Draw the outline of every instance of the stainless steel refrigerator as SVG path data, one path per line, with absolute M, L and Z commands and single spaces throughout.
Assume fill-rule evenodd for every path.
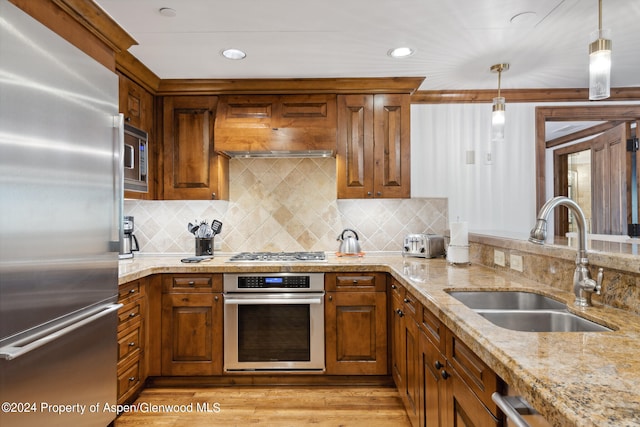
M 5 0 L 0 0 L 0 405 L 0 425 L 4 427 L 19 426 L 106 426 L 115 418 L 117 345 L 117 286 L 121 209 L 120 151 L 122 134 L 121 120 L 118 116 L 118 81 L 116 75 Z

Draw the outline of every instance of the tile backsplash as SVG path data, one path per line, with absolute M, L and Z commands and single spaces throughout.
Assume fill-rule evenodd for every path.
M 446 198 L 382 199 L 336 199 L 336 161 L 332 158 L 303 158 L 261 159 L 250 158 L 246 159 L 231 159 L 229 163 L 230 187 L 230 201 L 181 200 L 177 201 L 148 201 L 124 200 L 124 214 L 134 216 L 136 236 L 144 253 L 194 253 L 194 237 L 186 230 L 189 222 L 218 219 L 223 222 L 222 233 L 215 238 L 221 252 L 253 251 L 335 251 L 338 247 L 337 237 L 344 228 L 351 228 L 358 233 L 363 251 L 400 251 L 404 235 L 410 233 L 430 233 L 443 234 L 448 227 L 448 206 Z

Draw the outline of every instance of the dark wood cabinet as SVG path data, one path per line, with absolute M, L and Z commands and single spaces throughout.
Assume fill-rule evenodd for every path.
M 222 375 L 222 336 L 223 308 L 221 275 L 169 275 L 163 278 L 163 285 L 161 323 L 161 375 L 166 376 Z
M 377 273 L 326 273 L 325 278 L 325 287 L 327 291 L 325 298 L 325 335 L 326 373 L 342 375 L 384 375 L 388 374 L 387 355 L 386 275 Z
M 337 176 L 338 198 L 410 198 L 410 96 L 406 94 L 363 94 L 361 95 L 339 95 L 337 99 L 338 111 L 337 158 Z
M 228 199 L 228 159 L 214 153 L 214 123 L 218 96 L 168 96 L 163 98 L 163 199 L 190 199 L 194 200 L 213 199 Z
M 392 317 L 392 374 L 413 427 L 440 427 L 459 426 L 496 427 L 502 425 L 502 415 L 491 399 L 491 394 L 495 391 L 502 392 L 503 386 L 502 380 L 467 346 L 442 324 L 438 318 L 421 304 L 411 293 L 393 280 L 390 287 Z
M 125 191 L 124 197 L 130 199 L 140 199 L 149 200 L 155 197 L 157 175 L 156 171 L 158 147 L 154 133 L 154 98 L 152 94 L 139 85 L 122 73 L 118 72 L 119 84 L 119 110 L 124 116 L 125 123 L 147 132 L 148 136 L 147 154 L 148 186 L 148 192 Z
M 133 400 L 144 385 L 146 378 L 146 311 L 146 281 L 142 279 L 124 284 L 119 286 L 118 302 L 123 305 L 118 312 L 118 319 L 117 338 L 118 342 L 117 365 L 117 400 L 119 405 Z
M 319 150 L 335 152 L 336 146 L 336 96 L 332 94 L 309 94 L 307 95 L 232 95 L 220 97 L 215 126 L 215 150 L 219 152 L 271 151 L 294 151 Z

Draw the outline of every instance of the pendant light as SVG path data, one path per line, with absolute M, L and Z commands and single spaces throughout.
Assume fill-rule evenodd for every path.
M 612 45 L 612 41 L 604 37 L 607 32 L 602 30 L 602 0 L 599 0 L 598 21 L 598 30 L 593 32 L 591 39 L 595 39 L 589 46 L 589 100 L 600 100 L 608 98 L 610 94 L 611 49 Z
M 501 73 L 509 69 L 509 63 L 501 63 L 491 66 L 490 71 L 498 74 L 498 97 L 493 98 L 492 119 L 492 141 L 500 141 L 504 140 L 505 112 L 505 98 L 501 96 L 500 89 L 501 91 Z

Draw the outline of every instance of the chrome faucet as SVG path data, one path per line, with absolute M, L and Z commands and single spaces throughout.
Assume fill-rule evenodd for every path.
M 570 198 L 563 196 L 558 196 L 547 201 L 542 207 L 539 212 L 535 226 L 530 233 L 529 241 L 538 244 L 544 244 L 546 238 L 547 228 L 547 219 L 555 207 L 562 205 L 574 212 L 578 230 L 578 249 L 576 259 L 576 267 L 573 280 L 573 288 L 575 296 L 574 305 L 581 307 L 587 307 L 593 305 L 591 300 L 593 292 L 599 295 L 601 293 L 603 277 L 603 269 L 600 267 L 596 280 L 592 279 L 588 267 L 586 221 L 584 213 L 578 204 Z

